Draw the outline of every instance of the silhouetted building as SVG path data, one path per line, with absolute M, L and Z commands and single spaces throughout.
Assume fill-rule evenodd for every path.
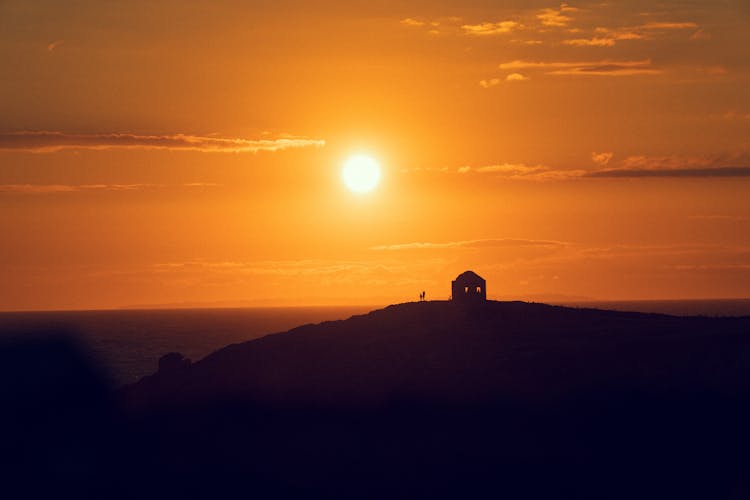
M 481 277 L 472 271 L 465 271 L 456 278 L 452 283 L 452 299 L 454 303 L 465 304 L 482 303 L 486 301 L 486 281 Z

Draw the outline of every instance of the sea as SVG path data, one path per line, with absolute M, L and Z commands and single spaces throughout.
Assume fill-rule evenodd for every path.
M 83 351 L 117 387 L 132 383 L 157 370 L 159 358 L 168 352 L 178 352 L 195 361 L 226 345 L 248 341 L 271 333 L 282 332 L 300 325 L 347 318 L 378 308 L 373 306 L 344 306 L 338 307 L 213 308 L 197 309 L 106 310 L 88 311 L 10 312 L 0 313 L 0 342 L 12 342 L 39 335 L 64 335 L 78 344 Z M 669 314 L 683 316 L 750 316 L 750 299 L 729 299 L 723 300 L 624 301 L 614 302 L 574 302 L 557 304 L 572 307 Z

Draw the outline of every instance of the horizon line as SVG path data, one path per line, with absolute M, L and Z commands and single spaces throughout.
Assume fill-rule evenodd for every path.
M 0 309 L 0 314 L 29 313 L 97 312 L 151 311 L 209 310 L 248 309 L 284 309 L 307 308 L 375 308 L 371 310 L 402 304 L 419 303 L 418 299 L 402 302 L 394 302 L 386 304 L 362 303 L 338 304 L 334 303 L 328 304 L 294 304 L 244 305 L 219 305 L 215 303 L 195 304 L 188 303 L 147 304 L 139 304 L 119 306 L 86 307 L 82 308 L 22 309 Z M 546 300 L 518 297 L 488 298 L 487 301 L 496 302 L 516 302 L 539 303 L 562 306 L 595 303 L 619 303 L 638 302 L 642 303 L 653 302 L 690 302 L 713 301 L 750 301 L 750 296 L 744 297 L 662 298 L 632 298 L 622 299 L 574 298 L 559 300 Z M 449 298 L 426 300 L 426 302 L 451 302 Z

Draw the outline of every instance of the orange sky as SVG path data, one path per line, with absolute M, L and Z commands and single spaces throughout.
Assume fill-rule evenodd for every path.
M 416 299 L 422 289 L 428 298 L 448 298 L 451 278 L 469 267 L 487 278 L 490 298 L 587 297 L 597 299 L 750 297 L 750 5 L 745 1 L 640 1 L 556 3 L 538 1 L 320 2 L 154 1 L 70 2 L 7 0 L 0 3 L 0 310 L 106 308 L 133 304 L 206 303 L 308 304 L 387 303 Z M 354 153 L 368 153 L 383 165 L 383 183 L 365 195 L 349 192 L 339 179 L 343 162 Z

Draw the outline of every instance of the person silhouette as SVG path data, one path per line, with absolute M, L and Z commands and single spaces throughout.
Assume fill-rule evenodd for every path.
M 424 291 L 422 291 L 421 296 L 421 300 L 424 301 L 425 301 L 426 296 L 426 292 Z

